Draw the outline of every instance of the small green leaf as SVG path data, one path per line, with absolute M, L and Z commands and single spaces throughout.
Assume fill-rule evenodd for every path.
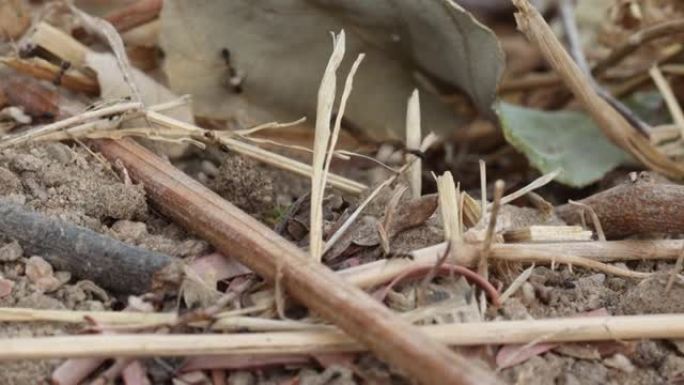
M 563 170 L 555 181 L 574 187 L 582 187 L 599 180 L 609 171 L 631 159 L 629 155 L 609 141 L 602 133 L 589 116 L 581 112 L 569 111 L 541 111 L 501 102 L 496 106 L 506 140 L 525 155 L 533 166 L 543 173 L 547 173 L 559 168 Z

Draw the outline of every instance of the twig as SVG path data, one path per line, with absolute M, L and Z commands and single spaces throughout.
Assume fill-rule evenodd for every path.
M 414 90 L 407 102 L 406 125 L 406 147 L 409 149 L 419 149 L 421 142 L 421 128 L 420 105 L 418 90 Z M 422 162 L 420 158 L 416 159 L 415 155 L 409 154 L 407 156 L 409 160 L 414 159 L 408 171 L 408 177 L 412 196 L 415 200 L 420 197 L 422 192 Z
M 578 202 L 592 208 L 603 227 L 606 237 L 614 239 L 634 234 L 657 233 L 680 234 L 684 232 L 684 186 L 672 184 L 653 183 L 640 179 L 635 182 L 627 182 L 584 199 Z M 565 204 L 556 208 L 556 213 L 567 222 L 573 224 L 580 223 L 582 209 L 570 204 Z
M 558 263 L 579 266 L 619 276 L 634 278 L 644 278 L 649 277 L 651 273 L 642 273 L 599 262 L 599 258 L 592 259 L 585 256 L 579 256 L 568 251 L 578 244 L 585 244 L 581 242 L 568 242 L 570 243 L 548 244 L 501 244 L 493 245 L 489 255 L 491 259 L 514 262 L 525 262 L 541 264 L 554 264 Z M 461 264 L 468 266 L 476 266 L 481 252 L 479 247 L 471 245 L 464 245 L 460 248 L 452 251 L 452 256 Z M 410 254 L 414 257 L 414 263 L 434 263 L 447 246 L 443 243 L 414 251 Z M 593 255 L 597 251 L 591 247 L 578 248 L 586 254 Z M 376 271 L 377 276 L 384 274 Z M 375 275 L 371 275 L 372 279 L 377 279 Z
M 518 289 L 528 280 L 532 273 L 535 267 L 534 263 L 528 268 L 518 275 L 505 291 L 503 292 L 499 298 L 501 304 L 505 303 L 513 294 L 515 294 Z
M 684 263 L 684 246 L 677 259 L 675 264 L 670 273 L 670 276 L 666 285 L 665 292 L 666 296 L 669 293 L 678 275 L 681 271 Z
M 502 197 L 505 186 L 504 180 L 497 180 L 495 183 L 494 196 L 488 224 L 482 248 L 482 253 L 480 259 L 480 268 L 486 268 L 487 264 L 487 259 L 493 242 L 498 214 L 501 204 Z
M 293 297 L 324 318 L 332 322 L 367 346 L 381 358 L 403 370 L 423 384 L 445 383 L 464 384 L 484 383 L 491 384 L 500 383 L 493 375 L 473 365 L 467 360 L 453 353 L 440 343 L 429 339 L 362 292 L 344 281 L 338 276 L 277 235 L 260 223 L 145 149 L 129 140 L 113 141 L 104 140 L 96 142 L 96 147 L 111 160 L 120 159 L 128 170 L 131 177 L 144 185 L 150 197 L 164 213 L 211 243 L 220 251 L 234 256 L 258 274 L 271 281 L 275 279 L 277 267 L 282 265 L 283 285 Z
M 671 20 L 645 28 L 631 35 L 619 46 L 613 49 L 609 55 L 598 63 L 593 69 L 593 73 L 596 75 L 603 73 L 608 69 L 621 61 L 626 57 L 643 45 L 651 41 L 659 38 L 673 35 L 684 32 L 684 19 L 679 19 Z
M 146 121 L 158 124 L 172 130 L 180 135 L 187 134 L 195 134 L 194 140 L 198 141 L 215 143 L 236 152 L 276 167 L 288 170 L 301 175 L 308 176 L 312 175 L 312 167 L 308 165 L 244 142 L 234 138 L 235 134 L 231 132 L 206 130 L 201 128 L 155 112 L 153 108 L 148 108 L 145 117 Z M 45 23 L 40 23 L 37 28 L 36 32 L 32 38 L 35 43 L 49 50 L 54 54 L 79 66 L 85 65 L 85 56 L 90 52 L 88 48 L 68 35 Z M 331 185 L 343 191 L 358 194 L 368 187 L 364 185 L 331 173 L 328 178 Z M 49 127 L 48 132 L 58 131 L 79 123 L 87 121 L 99 116 L 90 116 L 85 113 L 69 119 L 80 119 L 74 122 L 66 119 L 44 127 Z M 44 134 L 44 132 L 40 131 L 26 136 L 20 135 L 21 143 Z M 136 103 L 135 108 L 130 108 L 117 112 L 134 111 L 143 107 L 140 103 Z M 184 140 L 182 135 L 181 139 L 172 137 L 172 141 Z M 13 142 L 6 145 L 13 145 L 18 144 Z M 156 140 L 164 139 L 161 135 Z M 133 131 L 131 134 L 139 135 Z M 1 141 L 0 148 L 4 145 Z M 124 108 L 120 104 L 118 108 Z M 124 133 L 118 133 L 124 137 Z
M 528 194 L 533 191 L 540 188 L 549 183 L 557 176 L 561 173 L 562 169 L 557 169 L 553 171 L 543 175 L 534 180 L 518 190 L 501 198 L 501 205 L 505 205 L 512 202 L 517 199 Z
M 259 356 L 279 354 L 305 354 L 362 351 L 364 347 L 337 331 L 318 330 L 308 331 L 243 334 L 167 335 L 147 334 L 125 335 L 91 335 L 0 339 L 0 360 L 38 359 L 60 357 L 120 357 L 222 355 L 231 356 L 250 355 Z M 416 327 L 427 335 L 448 345 L 459 346 L 513 344 L 524 344 L 535 340 L 541 335 L 546 335 L 545 342 L 604 341 L 646 339 L 671 339 L 684 338 L 684 315 L 678 314 L 561 318 L 538 320 L 504 321 L 433 325 Z M 439 380 L 431 384 L 442 384 L 447 383 Z
M 597 77 L 601 76 L 609 69 L 621 61 L 643 45 L 653 40 L 664 37 L 684 32 L 684 19 L 676 19 L 651 26 L 636 32 L 628 37 L 622 44 L 612 50 L 609 55 L 599 61 L 592 68 L 592 74 Z M 500 92 L 513 92 L 533 88 L 553 86 L 561 84 L 561 78 L 555 73 L 549 72 L 547 73 L 530 75 L 520 79 L 512 79 L 504 82 L 500 87 Z
M 80 278 L 91 280 L 103 287 L 122 293 L 143 293 L 149 291 L 158 285 L 173 283 L 165 279 L 173 280 L 174 260 L 169 256 L 129 245 L 91 230 L 41 215 L 14 204 L 0 201 L 0 233 L 17 240 L 30 252 L 41 255 L 57 269 L 68 271 Z
M 462 266 L 445 263 L 443 257 L 437 265 L 429 266 L 417 266 L 408 268 L 400 274 L 395 277 L 381 292 L 376 298 L 383 301 L 388 292 L 398 283 L 412 277 L 423 275 L 428 278 L 427 282 L 431 281 L 436 275 L 449 277 L 458 274 L 473 282 L 484 291 L 495 306 L 499 306 L 500 302 L 498 292 L 486 278 L 481 275 L 470 270 Z
M 649 73 L 657 87 L 665 102 L 675 124 L 679 129 L 681 138 L 684 138 L 684 114 L 680 105 L 670 85 L 663 75 L 658 66 L 655 65 L 650 68 Z
M 450 171 L 446 171 L 442 176 L 436 178 L 437 182 L 439 205 L 442 220 L 442 224 L 444 231 L 444 240 L 448 242 L 453 242 L 459 245 L 463 240 L 463 231 L 459 218 L 461 215 L 461 208 L 459 205 L 459 188 L 455 186 L 453 177 Z
M 44 80 L 53 81 L 59 77 L 61 86 L 72 91 L 81 92 L 91 95 L 98 95 L 100 91 L 99 85 L 96 79 L 85 75 L 78 71 L 70 68 L 62 73 L 63 68 L 40 58 L 34 58 L 24 59 L 12 57 L 1 57 L 0 63 L 4 64 L 18 72 L 26 74 Z
M 347 231 L 358 217 L 366 206 L 386 187 L 392 184 L 401 175 L 411 166 L 411 159 L 398 170 L 396 174 L 387 179 L 378 185 L 364 200 L 328 240 L 325 245 L 324 252 L 329 251 Z M 423 151 L 431 146 L 437 138 L 434 134 L 430 133 L 423 141 L 421 147 L 421 151 Z
M 598 216 L 592 207 L 586 204 L 578 202 L 572 200 L 567 201 L 570 205 L 574 205 L 583 209 L 589 212 L 592 222 L 593 226 L 596 231 L 599 241 L 606 241 L 607 239 L 600 220 Z
M 492 244 L 494 242 L 495 232 L 498 215 L 501 205 L 502 197 L 505 186 L 504 180 L 496 180 L 494 187 L 494 193 L 489 220 L 486 231 L 484 240 L 478 262 L 478 273 L 483 276 L 485 280 L 489 280 L 489 256 Z M 484 317 L 486 310 L 486 301 L 482 292 L 480 301 L 481 307 L 480 306 L 481 313 Z M 499 306 L 498 302 L 495 306 Z
M 614 97 L 599 84 L 594 77 L 584 54 L 574 10 L 574 0 L 561 0 L 560 11 L 562 23 L 566 34 L 571 55 L 580 69 L 586 76 L 588 81 L 595 91 L 601 97 L 612 106 L 631 124 L 642 132 L 648 134 L 650 131 L 650 126 L 643 121 L 619 100 Z
M 115 10 L 105 16 L 105 19 L 111 23 L 119 32 L 124 32 L 154 19 L 158 16 L 163 4 L 163 0 L 139 0 L 135 2 Z
M 481 205 L 480 218 L 484 218 L 486 214 L 487 210 L 487 183 L 486 162 L 481 159 L 479 160 L 480 178 L 481 198 L 480 207 Z
M 30 130 L 26 132 L 3 138 L 0 141 L 0 148 L 5 148 L 13 146 L 17 146 L 27 142 L 34 138 L 56 132 L 75 125 L 104 117 L 126 113 L 130 113 L 138 111 L 142 108 L 142 104 L 135 102 L 123 102 L 112 105 L 106 106 L 93 110 L 40 127 Z
M 148 111 L 146 116 L 151 122 L 170 129 L 184 130 L 188 133 L 195 132 L 198 138 L 204 137 L 204 139 L 218 144 L 228 149 L 262 162 L 304 176 L 311 176 L 313 171 L 312 166 L 250 144 L 231 137 L 222 132 L 206 130 L 194 125 L 172 118 L 168 116 Z M 358 194 L 365 190 L 367 186 L 335 174 L 329 174 L 328 179 L 330 185 L 343 191 L 351 193 Z
M 586 77 L 569 56 L 542 17 L 526 0 L 512 0 L 518 9 L 515 16 L 520 30 L 524 32 L 530 40 L 538 46 L 547 60 L 558 73 L 571 91 L 597 123 L 607 137 L 613 142 L 650 168 L 667 176 L 675 178 L 684 178 L 684 165 L 674 162 L 665 156 L 652 146 L 649 141 L 631 126 L 626 119 L 601 97 L 595 91 Z

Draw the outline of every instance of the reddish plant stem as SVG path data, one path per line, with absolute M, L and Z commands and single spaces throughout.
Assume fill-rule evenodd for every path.
M 157 18 L 163 6 L 163 0 L 141 0 L 114 11 L 105 16 L 105 19 L 109 21 L 119 32 L 124 32 Z
M 303 252 L 271 230 L 152 153 L 130 140 L 100 140 L 93 143 L 111 161 L 118 159 L 125 165 L 131 177 L 144 185 L 150 198 L 164 213 L 211 243 L 221 252 L 232 255 L 264 278 L 273 281 L 277 274 L 282 274 L 281 283 L 294 298 L 339 327 L 351 336 L 367 346 L 382 359 L 404 371 L 408 375 L 422 384 L 501 384 L 495 375 L 450 350 L 443 344 L 431 339 L 357 288 L 349 284 L 323 265 L 314 261 Z
M 436 275 L 447 277 L 455 274 L 464 276 L 468 280 L 480 287 L 487 295 L 495 306 L 500 306 L 500 303 L 497 289 L 481 275 L 465 267 L 451 264 L 441 264 L 435 271 Z M 416 266 L 408 269 L 397 276 L 374 297 L 380 300 L 384 300 L 388 293 L 394 286 L 403 281 L 410 278 L 416 278 L 430 272 L 435 267 L 430 265 L 424 266 Z

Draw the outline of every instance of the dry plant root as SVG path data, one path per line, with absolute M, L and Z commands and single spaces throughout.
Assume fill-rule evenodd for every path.
M 672 184 L 654 183 L 640 179 L 634 182 L 625 183 L 591 196 L 580 201 L 594 210 L 604 230 L 606 237 L 614 239 L 636 234 L 656 233 L 677 234 L 684 233 L 684 186 Z M 568 223 L 581 223 L 583 208 L 570 204 L 565 204 L 556 208 L 557 214 Z

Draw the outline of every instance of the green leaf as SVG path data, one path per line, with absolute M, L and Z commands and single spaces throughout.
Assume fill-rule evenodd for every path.
M 506 140 L 525 155 L 533 166 L 543 173 L 547 173 L 559 168 L 563 170 L 555 181 L 574 187 L 582 187 L 599 180 L 610 170 L 631 159 L 629 155 L 609 141 L 602 133 L 589 116 L 581 112 L 569 111 L 556 111 L 550 112 L 531 109 L 501 102 L 496 106 Z

